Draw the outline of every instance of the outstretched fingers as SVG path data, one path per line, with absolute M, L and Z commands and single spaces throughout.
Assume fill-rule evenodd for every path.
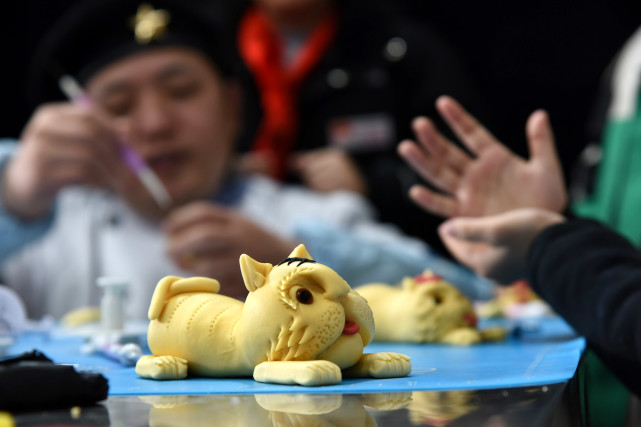
M 458 191 L 464 171 L 472 160 L 469 155 L 442 136 L 430 120 L 424 117 L 417 117 L 412 124 L 418 143 L 410 140 L 402 141 L 398 147 L 398 154 L 424 179 L 434 186 L 447 193 L 454 194 Z
M 546 191 L 546 196 L 547 204 L 540 206 L 555 211 L 560 212 L 564 210 L 567 204 L 567 192 L 561 163 L 556 150 L 554 135 L 549 120 L 548 114 L 542 110 L 537 110 L 531 114 L 527 121 L 526 128 L 527 139 L 530 153 L 530 163 L 533 169 L 541 176 L 545 177 L 541 182 L 545 183 Z
M 443 136 L 437 129 L 433 122 L 427 118 L 423 117 L 418 117 L 412 121 L 412 128 L 418 140 L 425 150 L 433 156 L 438 158 L 451 168 L 460 173 L 465 170 L 468 164 L 472 160 L 470 156 L 456 145 Z
M 538 161 L 542 162 L 549 168 L 555 168 L 561 174 L 561 167 L 559 158 L 556 149 L 554 135 L 549 120 L 548 114 L 543 110 L 537 110 L 530 115 L 527 122 L 526 129 L 528 144 L 530 152 L 530 156 L 533 161 Z
M 412 141 L 407 140 L 401 142 L 398 147 L 398 153 L 422 178 L 444 191 L 450 193 L 455 193 L 460 182 L 460 175 L 455 171 L 450 168 L 443 162 L 433 156 L 425 153 Z
M 421 185 L 415 185 L 410 188 L 409 194 L 410 198 L 422 208 L 436 215 L 448 218 L 458 215 L 459 206 L 457 200 L 454 198 L 437 192 Z
M 487 148 L 500 144 L 492 134 L 456 101 L 452 98 L 448 96 L 440 96 L 436 102 L 436 108 L 452 130 L 460 139 L 470 151 L 477 155 Z
M 546 158 L 556 158 L 556 151 L 554 145 L 554 136 L 549 121 L 548 114 L 543 110 L 536 110 L 528 118 L 526 126 L 526 131 L 530 152 L 531 158 L 541 157 Z

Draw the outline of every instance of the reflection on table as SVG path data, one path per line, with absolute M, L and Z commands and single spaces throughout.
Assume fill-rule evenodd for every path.
M 189 427 L 212 426 L 274 427 L 279 426 L 343 426 L 347 427 L 402 426 L 567 426 L 575 423 L 569 408 L 562 403 L 567 383 L 539 387 L 486 390 L 420 391 L 410 392 L 358 394 L 280 394 L 169 396 L 159 395 L 135 396 L 112 396 L 104 404 L 75 411 L 53 411 L 38 413 L 15 414 L 16 425 L 54 425 L 117 426 Z

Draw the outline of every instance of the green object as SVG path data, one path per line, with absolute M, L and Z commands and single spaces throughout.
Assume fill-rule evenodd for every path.
M 595 192 L 573 206 L 573 211 L 577 216 L 592 218 L 606 224 L 626 237 L 637 247 L 641 247 L 641 122 L 640 93 L 637 93 L 636 111 L 626 118 L 611 118 L 606 125 L 602 141 L 602 157 L 597 170 Z M 623 426 L 627 415 L 630 398 L 630 394 L 626 387 L 616 378 L 594 353 L 589 352 L 585 359 L 585 405 L 584 410 L 589 420 L 589 425 L 600 426 Z
M 610 371 L 593 352 L 589 350 L 583 362 L 585 366 L 584 371 L 585 378 L 583 395 L 584 399 L 584 404 L 583 413 L 587 415 L 589 422 L 584 424 L 590 426 L 607 426 L 616 427 L 625 425 L 629 408 L 630 394 L 627 389 Z
M 639 106 L 638 96 L 636 112 L 630 117 L 623 119 L 612 118 L 607 124 L 604 132 L 602 146 L 602 159 L 598 166 L 598 174 L 594 193 L 574 205 L 573 210 L 578 216 L 596 219 L 610 226 L 628 238 L 637 246 L 641 246 L 641 219 L 639 214 L 641 210 L 641 110 Z

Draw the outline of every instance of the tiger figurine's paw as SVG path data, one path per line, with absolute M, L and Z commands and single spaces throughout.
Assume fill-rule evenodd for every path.
M 288 361 L 266 362 L 258 364 L 254 370 L 253 374 L 255 381 L 285 384 L 297 384 L 305 386 L 313 386 L 337 384 L 342 380 L 342 376 L 340 368 L 334 363 L 324 360 L 312 360 L 310 361 Z
M 345 376 L 358 377 L 392 378 L 395 377 L 407 376 L 411 371 L 411 365 L 410 358 L 403 354 L 387 352 L 364 354 L 356 365 L 343 371 Z
M 470 327 L 463 327 L 450 331 L 441 338 L 441 342 L 448 344 L 459 345 L 468 345 L 475 344 L 481 342 L 481 335 L 477 329 Z
M 138 375 L 144 378 L 149 378 L 157 380 L 163 380 L 182 379 L 187 376 L 187 368 L 188 364 L 187 360 L 178 357 L 170 356 L 143 356 L 137 362 L 135 370 Z

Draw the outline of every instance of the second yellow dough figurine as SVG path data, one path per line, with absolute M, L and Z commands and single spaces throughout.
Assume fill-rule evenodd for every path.
M 363 354 L 363 349 L 374 336 L 374 318 L 366 300 L 358 294 L 332 269 L 313 260 L 303 245 L 299 245 L 286 259 L 276 266 L 258 262 L 246 255 L 240 256 L 240 267 L 245 284 L 249 292 L 245 303 L 217 293 L 220 287 L 218 281 L 202 277 L 184 278 L 169 276 L 159 282 L 153 295 L 149 310 L 148 345 L 154 355 L 141 357 L 136 366 L 136 372 L 142 377 L 162 380 L 184 378 L 188 375 L 215 377 L 253 376 L 256 381 L 285 384 L 297 384 L 309 386 L 339 383 L 343 376 L 385 378 L 406 376 L 412 371 L 409 357 L 396 353 Z
M 506 331 L 499 327 L 482 330 L 477 329 L 477 318 L 471 301 L 455 287 L 429 270 L 418 276 L 404 278 L 400 286 L 396 286 L 380 283 L 369 284 L 358 287 L 357 291 L 365 298 L 373 311 L 377 328 L 375 341 L 430 343 L 439 343 L 457 345 L 470 345 L 485 341 L 499 341 L 505 339 Z

